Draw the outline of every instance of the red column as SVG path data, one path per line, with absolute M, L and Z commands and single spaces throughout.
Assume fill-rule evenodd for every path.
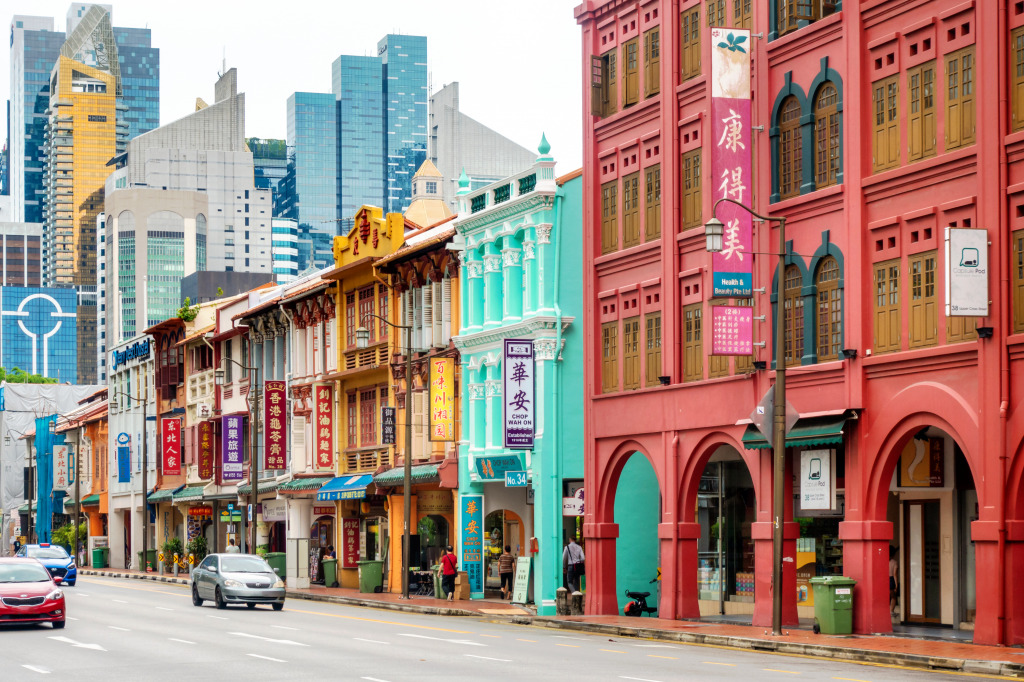
M 700 618 L 699 608 L 698 573 L 698 540 L 700 536 L 700 525 L 696 523 L 678 523 L 678 541 L 676 549 L 673 554 L 676 564 L 673 568 L 676 579 L 676 587 L 679 597 L 676 601 L 680 610 L 677 615 L 664 612 L 662 616 L 668 618 Z M 669 576 L 663 573 L 662 603 L 665 603 L 664 594 L 666 590 L 665 582 Z
M 971 538 L 974 544 L 976 573 L 976 610 L 973 642 L 977 644 L 998 645 L 1003 644 L 1003 620 L 999 600 L 1002 592 L 1000 582 L 1003 559 L 1000 555 L 1001 544 L 1000 536 L 1003 532 L 998 521 L 972 521 L 971 526 Z
M 889 549 L 893 534 L 892 522 L 886 521 L 842 521 L 839 526 L 839 535 L 843 545 L 843 575 L 857 581 L 854 591 L 853 629 L 855 633 L 882 633 L 893 631 L 889 605 L 889 586 L 888 579 Z
M 585 594 L 585 614 L 590 615 L 618 615 L 619 611 L 616 590 L 616 541 L 619 534 L 618 523 L 585 523 L 583 531 L 586 539 L 587 557 L 587 590 Z
M 1005 598 L 1006 602 L 1005 644 L 1011 646 L 1024 644 L 1024 582 L 1016 580 L 1012 577 L 1024 573 L 1024 521 L 1016 520 L 1011 520 L 1006 522 L 1007 529 L 1006 550 L 1005 578 L 1006 590 Z M 976 555 L 976 566 L 981 566 L 980 557 Z
M 752 535 L 755 547 L 755 603 L 752 624 L 758 626 L 772 626 L 772 587 L 771 583 L 773 563 L 772 522 L 757 522 L 752 524 Z M 788 521 L 784 523 L 783 562 L 783 601 L 782 619 L 783 625 L 794 626 L 798 624 L 796 583 L 796 541 L 800 532 L 798 523 Z

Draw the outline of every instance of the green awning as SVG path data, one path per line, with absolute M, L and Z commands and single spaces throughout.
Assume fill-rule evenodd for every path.
M 179 486 L 174 489 L 160 489 L 149 494 L 147 498 L 148 503 L 152 504 L 170 502 L 172 501 L 174 492 L 181 489 L 185 486 Z
M 278 482 L 273 480 L 267 480 L 265 481 L 260 481 L 257 486 L 257 494 L 262 494 L 272 492 L 278 489 Z M 237 491 L 239 495 L 249 495 L 252 487 L 247 483 L 238 486 Z
M 440 478 L 438 471 L 438 465 L 434 464 L 421 464 L 411 466 L 411 481 L 412 485 L 438 482 Z M 395 467 L 379 474 L 374 477 L 374 483 L 379 487 L 404 487 L 404 467 Z
M 300 491 L 319 490 L 325 484 L 333 479 L 333 476 L 327 476 L 325 477 L 297 478 L 282 484 L 277 488 L 279 491 L 288 492 L 288 491 L 295 492 Z
M 93 494 L 83 498 L 81 505 L 85 506 L 94 505 L 99 505 L 100 499 L 100 494 Z
M 846 414 L 826 417 L 803 418 L 799 419 L 786 437 L 786 448 L 818 445 L 841 444 L 846 430 L 846 422 L 852 418 Z M 763 435 L 752 423 L 747 428 L 742 438 L 743 443 L 746 449 L 767 449 L 771 447 Z
M 24 503 L 26 504 L 21 505 L 18 509 L 19 514 L 27 514 L 29 506 L 28 503 Z
M 189 486 L 185 487 L 178 491 L 172 494 L 172 498 L 173 502 L 186 502 L 199 501 L 203 499 L 203 492 L 206 486 L 204 483 L 203 485 Z

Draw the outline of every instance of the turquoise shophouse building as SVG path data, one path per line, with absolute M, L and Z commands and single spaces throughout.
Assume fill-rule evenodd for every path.
M 459 446 L 459 556 L 461 569 L 468 572 L 472 599 L 496 595 L 501 585 L 496 560 L 506 544 L 517 557 L 529 557 L 531 566 L 530 597 L 541 614 L 554 614 L 556 590 L 563 585 L 562 550 L 570 535 L 582 538 L 581 504 L 570 505 L 563 516 L 563 497 L 583 498 L 583 391 L 584 369 L 582 326 L 582 171 L 557 177 L 548 142 L 542 138 L 538 158 L 531 168 L 472 192 L 464 172 L 459 182 L 456 244 L 462 249 L 461 333 L 453 339 L 461 354 L 464 439 Z M 505 339 L 531 340 L 534 356 L 533 449 L 505 449 L 504 414 L 516 396 L 505 395 L 502 360 Z M 519 471 L 522 475 L 506 478 L 505 473 Z

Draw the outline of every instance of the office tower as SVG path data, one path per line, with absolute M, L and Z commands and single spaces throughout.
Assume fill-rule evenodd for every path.
M 454 82 L 444 86 L 430 97 L 429 118 L 429 157 L 444 179 L 442 197 L 454 209 L 459 180 L 464 170 L 469 181 L 469 190 L 474 191 L 530 167 L 536 161 L 536 154 L 503 136 L 460 111 L 459 82 Z
M 42 225 L 38 224 L 5 222 L 1 219 L 4 211 L 0 211 L 0 287 L 16 286 L 21 287 L 41 287 L 41 251 Z
M 271 189 L 273 196 L 274 216 L 279 215 L 278 210 L 280 191 L 280 184 L 287 173 L 288 153 L 286 141 L 278 139 L 266 139 L 250 137 L 245 140 L 247 145 L 253 155 L 255 188 L 260 189 Z
M 273 273 L 277 284 L 283 284 L 296 280 L 298 275 L 298 225 L 295 220 L 284 218 L 273 218 L 272 223 L 272 243 Z
M 377 50 L 382 64 L 382 73 L 385 125 L 385 186 L 384 207 L 387 212 L 403 212 L 411 202 L 412 177 L 426 158 L 427 144 L 428 100 L 427 37 L 389 34 L 379 41 Z
M 287 105 L 287 144 L 291 151 L 286 176 L 282 181 L 282 203 L 280 216 L 296 220 L 298 224 L 298 259 L 300 271 L 312 268 L 319 269 L 333 264 L 333 239 L 337 232 L 338 209 L 337 200 L 338 166 L 336 99 L 333 94 L 297 92 L 289 97 Z
M 342 55 L 332 63 L 332 90 L 337 100 L 338 112 L 338 209 L 339 225 L 336 234 L 345 234 L 352 226 L 352 218 L 362 205 L 381 205 L 384 195 L 384 159 L 381 147 L 384 135 L 383 75 L 380 58 Z

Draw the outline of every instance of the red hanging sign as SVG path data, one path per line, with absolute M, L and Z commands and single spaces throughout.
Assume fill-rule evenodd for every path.
M 335 471 L 333 415 L 333 387 L 329 385 L 314 385 L 314 406 L 312 432 L 312 436 L 314 444 L 314 471 L 323 472 L 331 472 Z
M 342 518 L 342 568 L 357 568 L 357 563 L 360 559 L 359 524 L 359 518 Z
M 199 478 L 205 480 L 213 477 L 214 450 L 213 431 L 213 422 L 208 420 L 199 423 L 198 428 L 198 474 Z
M 266 381 L 264 385 L 264 458 L 263 469 L 268 470 L 282 470 L 286 468 L 287 462 L 287 442 L 286 383 L 282 381 Z
M 162 418 L 161 423 L 162 445 L 162 470 L 165 475 L 178 475 L 182 474 L 181 465 L 181 420 L 177 418 Z

